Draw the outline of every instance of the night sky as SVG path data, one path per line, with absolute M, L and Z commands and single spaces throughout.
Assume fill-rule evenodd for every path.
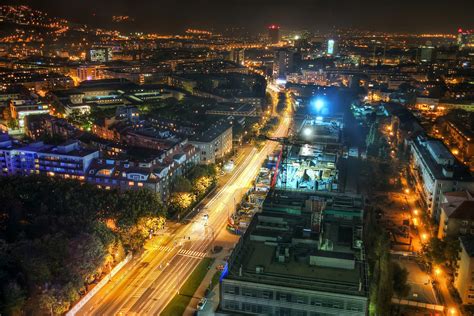
M 130 29 L 163 33 L 179 32 L 189 27 L 221 30 L 226 27 L 245 27 L 253 32 L 261 31 L 265 25 L 276 22 L 284 28 L 302 28 L 325 31 L 337 27 L 352 27 L 374 31 L 427 32 L 446 32 L 455 33 L 459 27 L 474 29 L 474 0 L 362 0 L 235 0 L 230 1 L 220 0 L 167 0 L 55 0 L 14 0 L 9 3 L 23 3 L 57 16 L 68 18 L 75 22 L 87 23 L 97 26 L 110 26 L 111 15 L 128 15 L 134 18 L 135 22 L 128 26 Z

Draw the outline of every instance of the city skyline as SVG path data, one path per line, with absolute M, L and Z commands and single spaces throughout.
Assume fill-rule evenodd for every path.
M 211 0 L 204 2 L 179 1 L 175 2 L 163 1 L 141 1 L 137 3 L 126 0 L 111 1 L 107 0 L 98 2 L 89 0 L 66 3 L 58 0 L 40 1 L 36 0 L 10 1 L 9 4 L 27 4 L 36 9 L 43 10 L 51 15 L 70 19 L 74 22 L 90 24 L 94 26 L 119 28 L 125 31 L 140 31 L 162 33 L 173 33 L 180 32 L 190 27 L 213 29 L 224 32 L 226 28 L 243 27 L 252 33 L 262 32 L 267 24 L 276 23 L 285 28 L 328 31 L 335 28 L 355 28 L 373 31 L 422 33 L 431 32 L 455 33 L 458 28 L 469 29 L 474 28 L 474 23 L 470 15 L 474 10 L 474 2 L 466 0 L 442 1 L 423 1 L 409 2 L 405 0 L 391 3 L 372 0 L 356 1 L 339 1 L 335 2 L 299 0 L 291 2 L 283 1 L 219 1 Z M 128 15 L 133 20 L 121 25 L 112 22 L 113 15 Z

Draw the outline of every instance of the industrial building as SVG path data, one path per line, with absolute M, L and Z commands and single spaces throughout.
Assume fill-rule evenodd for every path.
M 327 193 L 310 194 L 298 192 L 271 191 L 264 202 L 262 213 L 256 214 L 250 226 L 235 248 L 224 271 L 220 292 L 220 309 L 223 313 L 259 315 L 366 315 L 368 306 L 368 293 L 367 270 L 362 239 L 362 224 L 363 210 L 362 199 L 358 196 L 349 196 Z

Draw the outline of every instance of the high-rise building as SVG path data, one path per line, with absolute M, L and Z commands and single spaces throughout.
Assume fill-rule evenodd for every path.
M 240 65 L 243 65 L 244 63 L 244 59 L 245 55 L 244 49 L 234 49 L 229 52 L 229 57 L 228 55 L 229 60 L 236 63 Z
M 274 78 L 286 78 L 287 74 L 294 71 L 294 58 L 295 54 L 293 50 L 287 49 L 279 49 L 274 52 L 273 74 Z
M 329 39 L 327 43 L 327 53 L 328 55 L 332 55 L 335 54 L 335 41 L 333 39 Z
M 430 45 L 424 45 L 419 48 L 419 52 L 420 56 L 419 60 L 422 62 L 430 62 L 434 59 L 435 47 L 434 47 Z
M 457 43 L 459 47 L 459 49 L 474 49 L 474 30 L 464 30 L 460 28 L 458 31 Z
M 268 27 L 268 37 L 270 41 L 271 44 L 276 44 L 278 43 L 280 39 L 279 30 L 280 27 L 277 25 L 273 24 Z

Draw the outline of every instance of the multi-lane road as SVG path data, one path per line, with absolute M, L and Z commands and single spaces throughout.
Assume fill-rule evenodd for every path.
M 159 315 L 173 297 L 202 258 L 208 255 L 218 233 L 226 226 L 229 211 L 234 209 L 235 202 L 239 201 L 256 176 L 267 155 L 273 151 L 278 144 L 268 141 L 260 150 L 254 149 L 238 164 L 231 177 L 204 206 L 204 211 L 196 215 L 192 221 L 186 224 L 177 225 L 172 229 L 168 229 L 168 233 L 158 237 L 149 244 L 146 252 L 130 266 L 125 268 L 105 286 L 79 311 L 78 315 Z M 276 137 L 286 136 L 291 119 L 285 116 L 275 133 Z M 208 213 L 208 220 L 203 216 Z

